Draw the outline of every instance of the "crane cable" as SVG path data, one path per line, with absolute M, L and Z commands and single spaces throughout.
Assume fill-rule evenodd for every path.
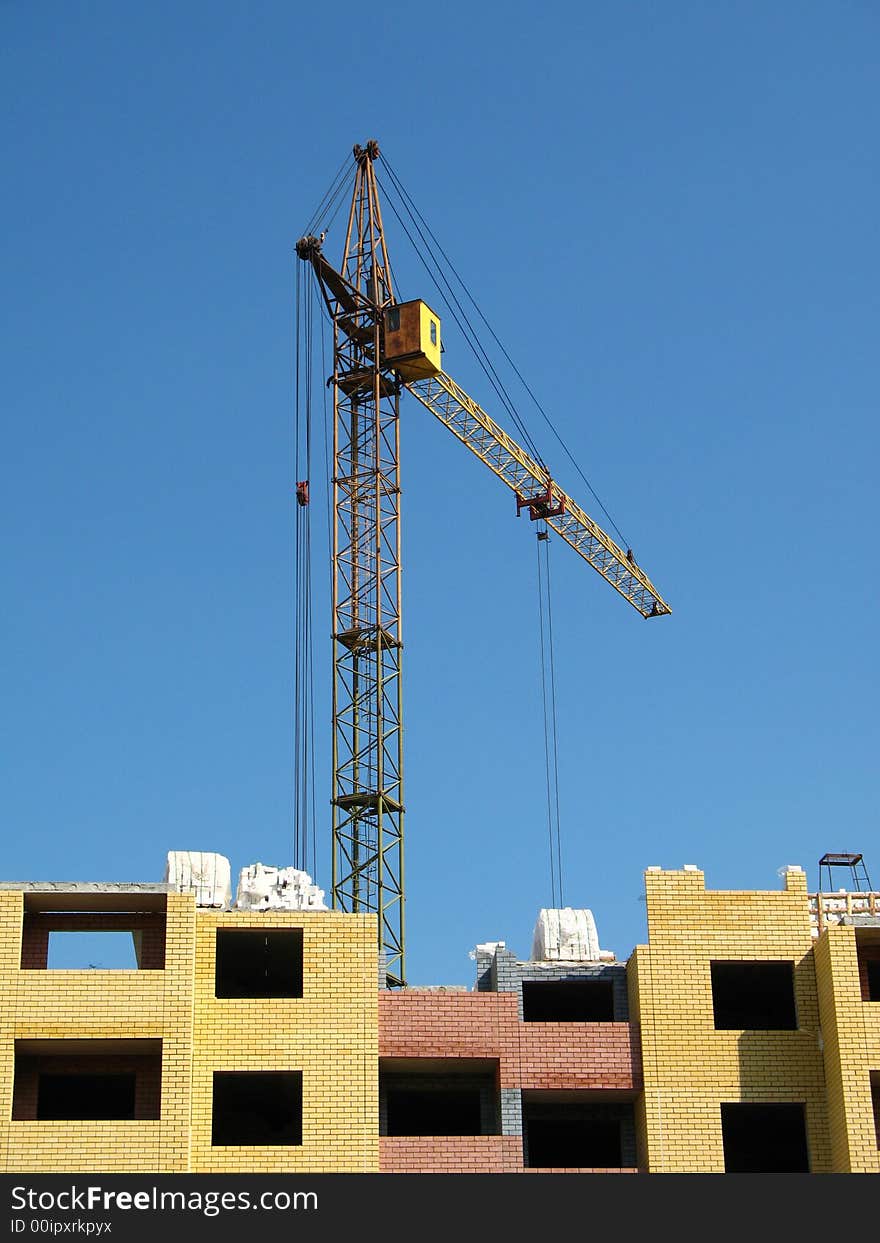
M 498 347 L 586 487 L 620 538 L 623 547 L 630 547 L 621 530 L 596 492 L 546 411 L 506 349 L 440 243 L 412 200 L 383 152 L 383 161 L 398 193 L 411 207 L 414 213 L 448 265 L 449 269 L 492 337 Z M 543 467 L 543 460 L 533 447 L 530 438 L 524 433 L 531 451 Z M 521 430 L 521 416 L 513 414 L 509 400 L 507 407 L 516 421 L 517 427 Z M 420 236 L 425 239 L 420 229 Z
M 386 186 L 377 176 L 377 182 L 385 193 L 386 199 L 409 241 L 416 255 L 423 266 L 464 339 L 533 456 L 540 465 L 544 465 L 539 452 L 489 356 L 479 339 L 419 223 L 392 179 L 392 184 L 400 198 L 401 204 L 422 241 L 425 250 L 437 272 L 432 270 L 422 251 L 418 246 Z
M 343 161 L 305 229 L 305 235 L 314 234 L 335 204 L 335 209 L 326 227 L 330 224 L 335 217 L 343 200 L 343 191 L 348 187 L 348 172 L 350 165 L 350 157 L 346 157 Z
M 553 907 L 560 909 L 564 906 L 560 810 L 556 683 L 553 632 L 549 549 L 550 542 L 546 522 L 542 520 L 537 531 L 538 608 L 539 615 L 540 654 L 548 828 L 551 901 Z
M 414 229 L 418 234 L 425 252 L 419 248 L 386 187 L 377 176 L 377 180 L 419 260 L 427 272 L 446 308 L 485 375 L 531 453 L 540 465 L 544 466 L 540 453 L 508 392 L 489 355 L 478 336 L 416 217 L 404 198 L 402 190 L 392 178 L 392 185 L 399 196 L 402 208 L 409 217 Z M 437 272 L 432 270 L 425 257 L 426 253 Z
M 380 184 L 395 215 L 466 341 L 533 455 L 540 464 L 544 463 L 523 421 L 444 270 L 438 252 L 517 377 L 598 504 L 624 543 L 624 536 L 573 457 L 546 412 L 486 318 L 480 307 L 386 158 L 384 162 L 391 183 L 409 220 L 422 242 L 425 252 L 436 270 L 435 275 L 384 185 Z M 541 520 L 537 533 L 538 598 L 541 676 L 551 903 L 559 909 L 564 905 L 564 892 L 560 804 L 556 682 L 548 534 L 546 521 Z
M 314 672 L 312 626 L 311 549 L 309 486 L 311 464 L 311 420 L 313 332 L 313 290 L 301 278 L 301 268 L 297 264 L 296 276 L 295 411 L 295 435 L 294 458 L 296 489 L 294 684 L 294 867 L 316 874 L 316 827 L 314 729 Z

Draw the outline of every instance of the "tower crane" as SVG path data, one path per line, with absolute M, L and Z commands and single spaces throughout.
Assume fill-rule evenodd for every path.
M 402 392 L 410 392 L 514 493 L 517 512 L 545 522 L 646 619 L 669 614 L 670 608 L 628 550 L 622 549 L 553 479 L 546 467 L 505 432 L 441 367 L 441 320 L 424 300 L 397 302 L 393 289 L 375 169 L 380 147 L 373 140 L 353 148 L 355 173 L 340 268 L 335 268 L 323 254 L 323 236 L 304 235 L 296 244 L 297 257 L 311 265 L 333 326 L 333 443 L 332 632 L 334 672 L 332 694 L 332 896 L 335 909 L 378 914 L 379 949 L 384 952 L 389 986 L 405 984 L 402 687 L 400 460 L 399 406 Z

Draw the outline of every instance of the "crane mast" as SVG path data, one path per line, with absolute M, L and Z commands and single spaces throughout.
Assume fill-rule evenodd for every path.
M 333 677 L 332 896 L 335 910 L 377 913 L 379 946 L 384 953 L 389 986 L 405 984 L 400 479 L 399 399 L 402 388 L 408 390 L 515 493 L 516 512 L 547 523 L 646 619 L 672 612 L 628 549 L 624 551 L 554 482 L 544 464 L 536 461 L 440 368 L 439 320 L 424 302 L 397 303 L 393 292 L 374 168 L 380 149 L 375 141 L 353 147 L 356 169 L 341 266 L 336 270 L 322 253 L 322 237 L 306 236 L 297 241 L 296 254 L 313 267 L 333 325 L 333 474 L 332 599 Z
M 316 238 L 301 238 L 296 253 L 315 267 L 333 323 L 333 451 L 332 632 L 334 667 L 332 694 L 333 826 L 332 887 L 333 907 L 349 912 L 376 912 L 390 985 L 404 984 L 403 797 L 399 414 L 400 387 L 391 371 L 381 366 L 382 313 L 394 300 L 373 163 L 379 154 L 376 142 L 354 148 L 356 171 L 341 267 L 336 272 L 323 256 Z

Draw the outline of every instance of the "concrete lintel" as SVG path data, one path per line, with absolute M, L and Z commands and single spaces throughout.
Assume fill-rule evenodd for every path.
M 20 891 L 28 893 L 120 893 L 142 894 L 146 893 L 165 894 L 177 891 L 177 886 L 166 883 L 128 882 L 110 882 L 28 881 L 0 881 L 0 891 Z
M 168 894 L 175 892 L 175 886 L 165 883 L 71 882 L 29 882 L 0 882 L 0 893 L 18 892 L 23 895 L 25 910 L 30 913 L 65 912 L 98 913 L 125 912 L 161 912 L 165 910 Z

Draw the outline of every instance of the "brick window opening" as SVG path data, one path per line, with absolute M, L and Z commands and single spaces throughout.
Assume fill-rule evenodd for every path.
M 135 944 L 131 932 L 105 931 L 53 931 L 49 933 L 47 969 L 118 969 L 137 970 L 138 966 Z
M 299 998 L 303 996 L 303 934 L 301 929 L 274 929 L 260 930 L 217 929 L 216 941 L 215 996 L 226 999 Z
M 302 1077 L 301 1072 L 215 1072 L 213 1078 L 212 1145 L 302 1145 Z
M 636 1166 L 634 1115 L 631 1103 L 613 1104 L 569 1102 L 543 1102 L 524 1093 L 523 1103 L 524 1162 L 527 1168 L 586 1169 L 616 1169 Z
M 747 1104 L 731 1103 L 721 1105 L 721 1116 L 725 1169 L 726 1173 L 809 1173 L 809 1162 L 804 1110 L 803 1104 Z
M 714 1018 L 714 1026 L 718 1030 L 797 1030 L 797 1017 L 795 1001 L 793 963 L 789 961 L 717 961 L 711 963 L 711 976 Z
M 613 985 L 609 980 L 572 980 L 522 981 L 523 1013 L 524 1020 L 529 1022 L 614 1022 L 614 1008 Z
M 394 1070 L 392 1058 L 380 1065 L 379 1091 L 380 1134 L 388 1137 L 445 1136 L 474 1136 L 500 1133 L 500 1104 L 497 1086 L 497 1065 L 483 1060 L 477 1060 L 450 1070 L 441 1059 L 428 1066 L 417 1068 L 417 1062 L 411 1061 L 406 1070 Z
M 136 1077 L 134 1073 L 74 1074 L 60 1074 L 44 1073 L 39 1075 L 36 1118 L 40 1121 L 45 1120 L 133 1120 L 135 1116 L 135 1097 Z
M 387 1135 L 392 1136 L 472 1136 L 481 1134 L 480 1092 L 475 1089 L 443 1091 L 403 1089 L 389 1091 L 387 1098 Z
M 42 1121 L 159 1120 L 161 1101 L 161 1042 L 157 1040 L 57 1040 L 16 1040 L 12 1121 Z
M 25 970 L 73 970 L 93 969 L 116 970 L 160 970 L 164 968 L 166 919 L 163 895 L 154 899 L 150 909 L 120 909 L 118 895 L 63 895 L 29 894 L 25 896 L 25 909 L 22 935 L 21 968 Z M 84 900 L 90 903 L 89 910 L 82 906 Z
M 876 929 L 856 929 L 856 943 L 861 993 L 863 1001 L 880 1002 L 880 938 Z
M 880 1150 L 880 1071 L 870 1071 L 870 1077 L 872 1105 L 876 1145 Z

